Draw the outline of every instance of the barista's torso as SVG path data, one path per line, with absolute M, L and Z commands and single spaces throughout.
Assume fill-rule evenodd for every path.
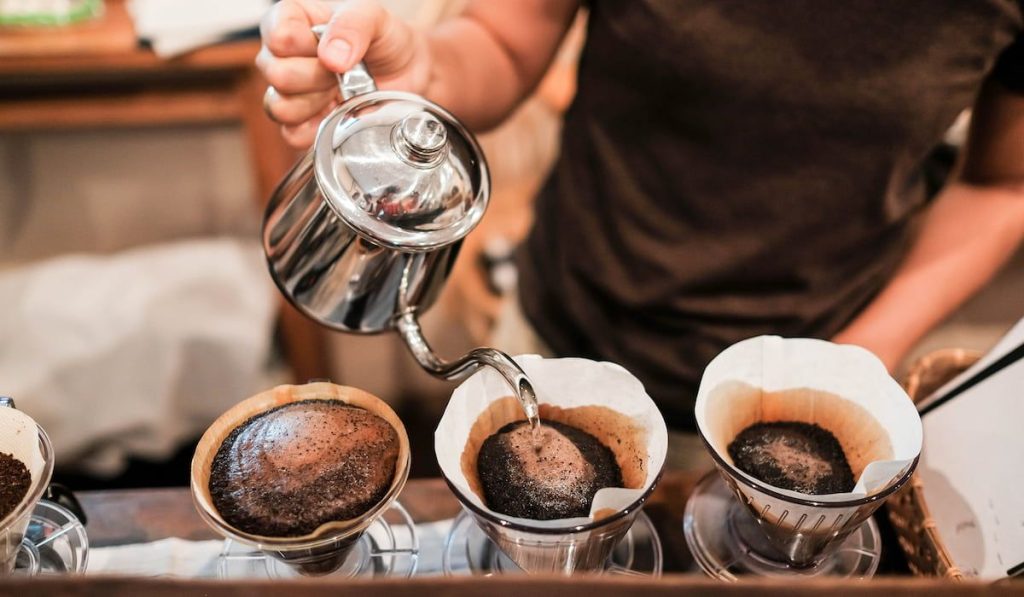
M 905 248 L 911 217 L 926 200 L 920 165 L 961 111 L 970 105 L 998 56 L 1021 32 L 1021 7 L 1015 0 L 874 0 L 859 2 L 716 0 L 594 0 L 580 69 L 578 95 L 566 118 L 562 157 L 538 201 L 535 227 L 521 255 L 521 297 L 527 316 L 556 352 L 616 360 L 639 376 L 673 422 L 684 426 L 691 420 L 693 391 L 706 362 L 728 344 L 759 333 L 827 337 L 836 332 L 869 301 L 891 275 Z

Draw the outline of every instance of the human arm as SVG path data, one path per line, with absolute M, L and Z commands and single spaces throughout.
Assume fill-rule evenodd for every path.
M 301 147 L 310 145 L 319 122 L 337 101 L 336 84 L 331 72 L 343 72 L 362 59 L 381 88 L 413 91 L 445 107 L 476 130 L 486 129 L 500 123 L 537 85 L 553 57 L 578 8 L 579 0 L 518 0 L 511 2 L 472 0 L 462 15 L 444 22 L 427 32 L 417 31 L 372 0 L 351 0 L 335 5 L 317 0 L 282 0 L 271 9 L 260 24 L 263 47 L 256 62 L 277 93 L 268 106 L 290 144 Z M 328 30 L 318 44 L 310 29 L 311 25 L 329 22 Z
M 857 344 L 874 352 L 893 371 L 917 341 L 987 283 L 1014 253 L 1024 240 L 1024 95 L 1008 91 L 997 82 L 987 81 L 974 106 L 971 128 L 960 171 L 929 207 L 918 233 L 906 257 L 891 280 L 861 314 L 834 338 L 835 342 Z

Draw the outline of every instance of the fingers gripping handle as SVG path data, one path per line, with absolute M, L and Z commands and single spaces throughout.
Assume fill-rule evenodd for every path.
M 341 93 L 342 99 L 347 100 L 355 96 L 377 90 L 376 84 L 370 75 L 364 63 L 360 61 L 347 71 L 337 76 Z M 312 31 L 319 41 L 327 31 L 327 24 L 321 24 L 312 27 Z

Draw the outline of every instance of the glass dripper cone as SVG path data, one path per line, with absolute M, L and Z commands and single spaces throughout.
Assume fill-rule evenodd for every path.
M 14 457 L 24 462 L 32 473 L 32 482 L 26 494 L 17 507 L 0 521 L 0 575 L 9 574 L 13 571 L 34 510 L 45 492 L 51 478 L 55 460 L 53 448 L 49 438 L 44 429 L 17 411 L 13 412 L 26 420 L 17 424 L 29 426 L 35 430 L 38 443 L 38 456 L 42 461 L 36 461 L 27 454 L 14 453 Z M 9 398 L 1 398 L 0 409 L 14 409 L 14 402 Z M 8 448 L 6 451 L 17 452 Z

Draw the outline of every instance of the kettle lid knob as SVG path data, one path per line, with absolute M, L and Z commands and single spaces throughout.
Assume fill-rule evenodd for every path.
M 404 117 L 397 128 L 397 144 L 406 157 L 418 163 L 427 163 L 434 162 L 443 152 L 447 145 L 447 130 L 444 124 L 434 115 L 425 111 L 410 114 Z

